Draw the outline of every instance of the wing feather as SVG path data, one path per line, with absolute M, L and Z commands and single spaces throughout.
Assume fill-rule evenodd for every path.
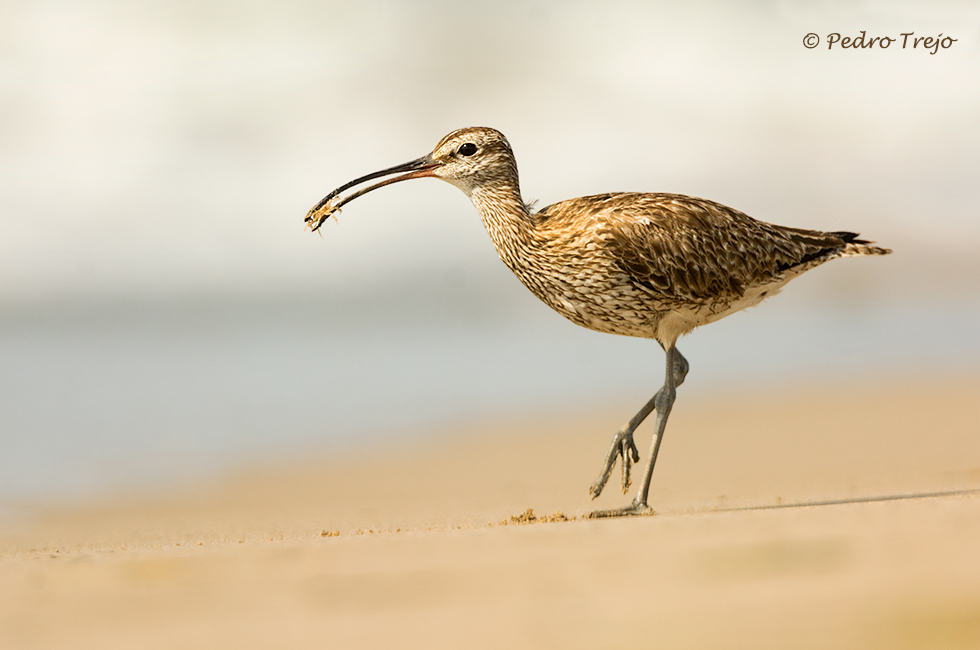
M 584 197 L 549 206 L 538 212 L 536 218 L 557 228 L 573 226 L 594 228 L 608 255 L 638 287 L 665 297 L 687 302 L 740 297 L 749 287 L 763 285 L 780 279 L 794 267 L 841 250 L 856 236 L 852 233 L 828 233 L 777 226 L 756 220 L 738 211 L 708 200 L 673 194 L 620 193 Z

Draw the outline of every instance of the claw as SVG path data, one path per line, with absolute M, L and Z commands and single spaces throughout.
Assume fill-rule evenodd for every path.
M 622 454 L 622 490 L 624 495 L 628 493 L 629 488 L 631 484 L 631 460 L 629 454 L 627 453 Z
M 631 485 L 631 470 L 632 464 L 639 461 L 639 454 L 631 434 L 623 438 L 620 442 L 619 454 L 622 458 L 622 488 L 623 494 L 627 494 Z
M 608 478 L 607 476 L 600 475 L 592 484 L 589 489 L 590 495 L 593 500 L 598 497 L 601 493 L 603 489 Z
M 639 461 L 639 454 L 633 439 L 632 433 L 624 426 L 614 437 L 602 471 L 590 487 L 589 491 L 593 499 L 597 498 L 604 488 L 618 459 L 622 458 L 622 486 L 624 494 L 628 492 L 631 482 L 631 464 Z

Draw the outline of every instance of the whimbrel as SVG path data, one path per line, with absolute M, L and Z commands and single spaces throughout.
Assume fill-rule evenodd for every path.
M 621 460 L 623 493 L 629 492 L 631 465 L 640 461 L 633 438 L 635 430 L 653 410 L 657 413 L 650 455 L 636 498 L 625 508 L 593 512 L 592 516 L 617 516 L 652 513 L 648 500 L 651 477 L 676 392 L 688 374 L 689 364 L 676 348 L 677 338 L 697 328 L 754 305 L 777 293 L 788 281 L 835 257 L 890 254 L 851 232 L 824 232 L 771 225 L 712 201 L 668 193 L 611 193 L 566 200 L 535 211 L 521 199 L 515 155 L 503 134 L 491 128 L 471 127 L 450 132 L 424 157 L 352 180 L 327 195 L 304 218 L 314 232 L 346 203 L 384 185 L 415 178 L 436 177 L 457 186 L 472 200 L 500 257 L 526 287 L 549 306 L 578 325 L 601 332 L 656 340 L 666 352 L 665 383 L 637 414 L 615 434 L 600 473 L 589 489 L 593 498 L 599 496 L 617 463 Z M 341 198 L 339 194 L 364 182 L 387 176 L 391 177 Z

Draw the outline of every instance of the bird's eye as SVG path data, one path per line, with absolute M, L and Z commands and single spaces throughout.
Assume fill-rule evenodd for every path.
M 477 150 L 477 146 L 472 143 L 465 143 L 459 147 L 458 152 L 461 155 L 466 156 L 470 156 L 474 154 Z

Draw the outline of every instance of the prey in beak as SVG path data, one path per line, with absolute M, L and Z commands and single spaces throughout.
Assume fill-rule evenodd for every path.
M 307 226 L 315 233 L 328 218 L 339 213 L 342 206 L 351 201 L 371 191 L 396 182 L 435 175 L 433 171 L 444 164 L 433 160 L 431 153 L 427 155 L 412 161 L 363 176 L 345 184 L 329 193 L 307 213 L 304 220 Z M 340 194 L 349 189 L 364 182 L 393 174 L 400 174 L 360 190 L 341 199 Z

